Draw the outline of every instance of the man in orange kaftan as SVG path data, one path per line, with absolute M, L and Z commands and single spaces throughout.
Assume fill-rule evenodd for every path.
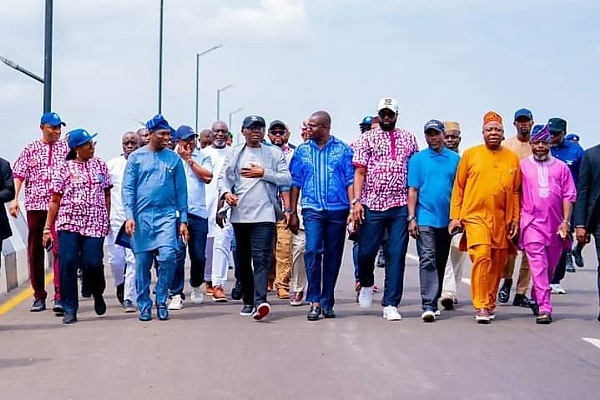
M 520 205 L 519 191 L 521 182 L 521 175 L 519 165 L 519 158 L 516 153 L 500 146 L 504 133 L 501 115 L 491 111 L 485 114 L 483 121 L 483 130 L 484 144 L 466 150 L 459 164 L 452 194 L 449 230 L 463 229 L 465 233 L 461 245 L 466 248 L 473 265 L 471 271 L 471 291 L 473 304 L 476 310 L 475 317 L 478 323 L 488 324 L 493 318 L 497 292 L 509 249 L 518 232 Z

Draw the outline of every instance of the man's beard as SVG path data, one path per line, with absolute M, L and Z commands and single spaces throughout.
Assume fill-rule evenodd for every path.
M 543 155 L 539 155 L 533 154 L 534 160 L 541 162 L 548 161 L 550 157 L 550 153 L 547 153 Z
M 386 122 L 380 122 L 380 128 L 384 131 L 392 131 L 395 127 L 395 122 L 388 123 Z

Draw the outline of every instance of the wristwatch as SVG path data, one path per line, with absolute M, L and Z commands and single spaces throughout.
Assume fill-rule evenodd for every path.
M 354 198 L 351 202 L 352 205 L 356 205 L 355 204 L 360 202 L 360 199 L 356 198 Z
M 416 217 L 414 216 L 408 216 L 407 218 L 407 222 L 408 222 L 415 220 L 416 222 Z

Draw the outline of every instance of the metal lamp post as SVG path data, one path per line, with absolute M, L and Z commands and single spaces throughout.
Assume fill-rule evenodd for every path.
M 217 120 L 220 120 L 220 98 L 221 92 L 231 88 L 235 84 L 230 84 L 218 90 L 217 91 Z
M 199 67 L 200 57 L 206 54 L 223 47 L 222 45 L 218 45 L 211 48 L 196 54 L 196 97 L 195 120 L 195 131 L 198 132 L 199 116 Z
M 232 119 L 233 115 L 242 111 L 243 111 L 244 108 L 242 107 L 230 112 L 229 111 L 228 120 L 228 126 L 231 132 L 232 128 Z M 238 134 L 238 139 L 235 144 L 239 144 L 239 136 Z

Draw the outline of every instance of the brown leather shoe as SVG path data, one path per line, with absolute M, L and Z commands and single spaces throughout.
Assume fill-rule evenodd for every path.
M 300 306 L 304 304 L 303 297 L 304 294 L 303 291 L 298 291 L 300 292 L 294 292 L 294 293 L 290 300 L 290 305 L 293 306 Z
M 212 281 L 206 281 L 205 284 L 205 290 L 207 295 L 212 296 L 214 291 L 213 284 L 212 286 Z
M 277 290 L 277 298 L 282 299 L 290 299 L 290 294 L 288 290 L 279 288 Z
M 272 292 L 274 287 L 274 283 L 272 282 L 268 282 L 267 288 L 267 292 Z
M 213 301 L 218 302 L 227 302 L 228 300 L 227 296 L 225 294 L 223 288 L 219 285 L 215 285 L 213 289 Z

